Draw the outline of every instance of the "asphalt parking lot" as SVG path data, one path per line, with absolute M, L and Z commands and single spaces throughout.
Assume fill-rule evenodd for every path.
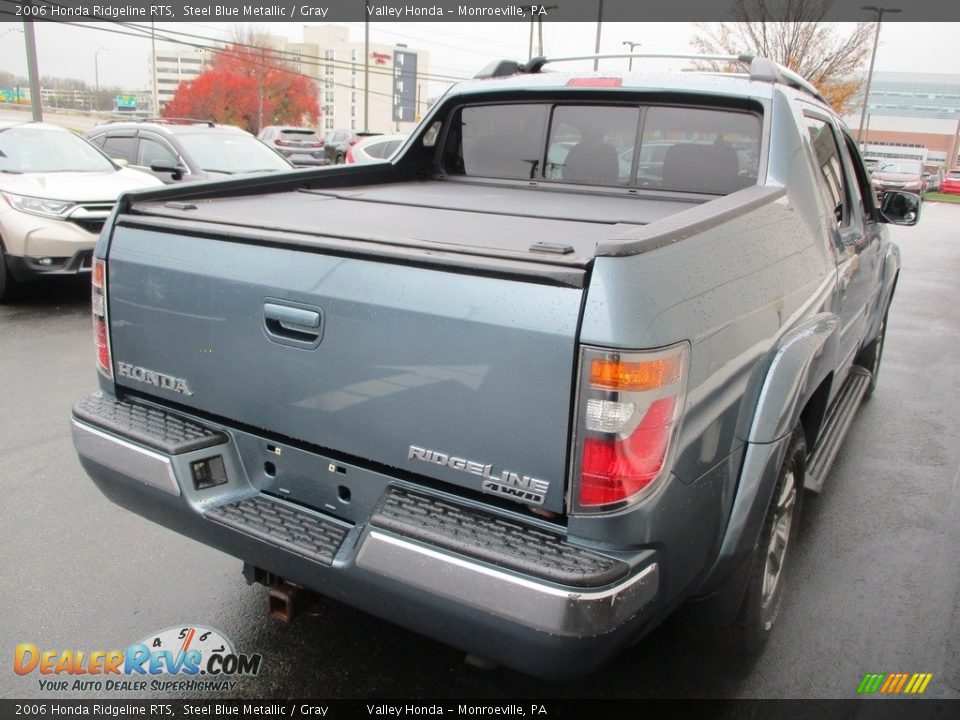
M 459 652 L 328 600 L 286 626 L 267 616 L 265 589 L 247 586 L 240 574 L 240 562 L 125 512 L 102 497 L 81 469 L 70 443 L 68 420 L 72 404 L 96 388 L 88 292 L 83 281 L 32 287 L 18 303 L 0 307 L 0 594 L 3 611 L 0 638 L 0 697 L 84 697 L 83 692 L 42 692 L 36 676 L 17 676 L 11 662 L 16 644 L 30 642 L 48 649 L 107 650 L 124 648 L 163 628 L 195 624 L 221 629 L 241 652 L 263 654 L 261 674 L 241 681 L 226 697 L 420 698 L 449 697 L 500 698 L 602 697 L 853 698 L 864 673 L 933 673 L 925 697 L 960 699 L 960 312 L 960 206 L 927 203 L 919 227 L 891 229 L 903 252 L 903 268 L 891 315 L 878 391 L 859 413 L 821 496 L 807 498 L 782 617 L 768 646 L 754 661 L 733 657 L 679 620 L 670 621 L 599 674 L 574 682 L 552 684 L 504 670 L 481 672 L 465 665 Z M 109 697 L 142 697 L 120 692 Z

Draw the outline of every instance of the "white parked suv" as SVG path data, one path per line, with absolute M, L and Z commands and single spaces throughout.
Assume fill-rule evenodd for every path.
M 163 185 L 159 180 L 148 174 L 119 166 L 88 142 L 66 129 L 41 123 L 0 121 L 0 303 L 10 298 L 20 283 L 51 275 L 65 275 L 90 272 L 92 252 L 104 223 L 120 194 L 128 190 Z

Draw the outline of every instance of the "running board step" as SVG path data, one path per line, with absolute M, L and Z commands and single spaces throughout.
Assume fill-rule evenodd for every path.
M 207 519 L 256 538 L 266 543 L 288 550 L 325 565 L 331 565 L 350 528 L 348 525 L 307 509 L 261 494 L 241 501 L 215 507 L 203 512 Z
M 873 376 L 868 370 L 855 366 L 850 371 L 840 391 L 828 410 L 817 446 L 807 462 L 804 488 L 816 493 L 821 492 L 830 468 L 849 429 L 856 412 Z
M 625 562 L 585 548 L 580 548 L 566 543 L 560 534 L 534 527 L 518 521 L 398 487 L 391 487 L 371 519 L 371 525 L 448 550 L 538 578 L 573 587 L 600 587 L 626 577 L 630 568 Z

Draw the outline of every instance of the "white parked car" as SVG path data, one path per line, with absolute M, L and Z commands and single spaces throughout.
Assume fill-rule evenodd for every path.
M 151 175 L 119 166 L 87 141 L 65 129 L 41 123 L 0 121 L 0 303 L 9 298 L 19 283 L 53 275 L 71 275 L 90 271 L 92 253 L 102 227 L 120 194 L 129 190 L 163 185 Z
M 392 156 L 407 139 L 408 135 L 377 135 L 361 139 L 349 148 L 346 157 L 345 163 L 365 164 L 388 161 Z

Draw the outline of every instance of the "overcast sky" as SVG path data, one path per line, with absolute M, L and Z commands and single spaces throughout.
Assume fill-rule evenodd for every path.
M 118 86 L 128 91 L 149 88 L 148 56 L 150 51 L 150 39 L 117 35 L 118 25 L 102 23 L 90 28 L 48 23 L 35 23 L 40 75 L 78 78 L 94 85 L 94 54 L 98 51 L 100 87 Z M 388 44 L 405 43 L 412 49 L 429 50 L 431 74 L 468 77 L 495 58 L 524 59 L 527 55 L 530 27 L 527 21 L 487 23 L 416 23 L 392 22 L 371 24 L 371 41 Z M 876 62 L 876 70 L 949 73 L 960 75 L 960 53 L 947 51 L 956 45 L 960 23 L 922 23 L 884 22 Z M 601 52 L 623 52 L 623 41 L 643 43 L 637 52 L 691 52 L 690 39 L 697 29 L 689 23 L 603 23 Z M 595 23 L 543 23 L 545 53 L 551 56 L 593 53 L 596 29 Z M 0 69 L 26 76 L 25 53 L 21 23 L 0 23 Z M 223 39 L 237 26 L 229 24 L 159 23 L 157 31 L 171 30 L 194 34 L 210 39 Z M 302 26 L 294 23 L 266 23 L 255 27 L 296 41 L 301 40 Z M 355 42 L 363 40 L 363 24 L 346 23 Z M 852 25 L 840 23 L 835 26 L 836 32 L 847 33 Z M 430 95 L 440 92 L 441 86 L 432 84 Z M 160 41 L 158 50 L 170 45 Z

